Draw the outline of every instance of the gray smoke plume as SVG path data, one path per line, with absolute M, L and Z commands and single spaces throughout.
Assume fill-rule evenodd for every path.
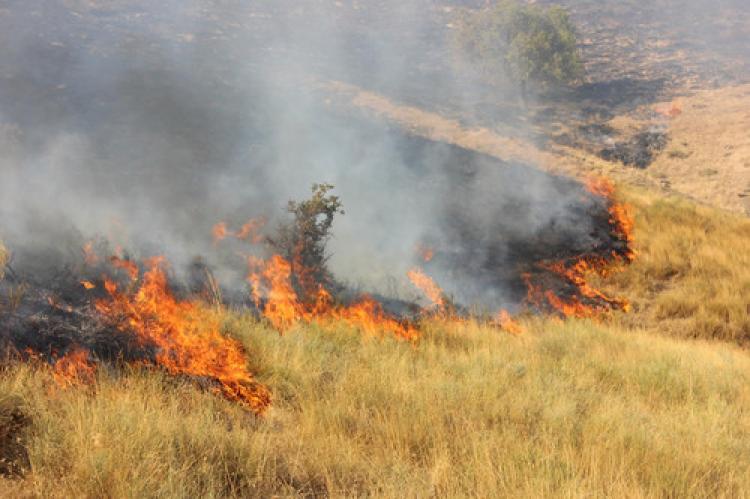
M 493 306 L 512 304 L 518 293 L 511 289 L 521 261 L 589 248 L 601 239 L 601 220 L 591 216 L 592 209 L 601 209 L 576 183 L 449 146 L 411 137 L 363 115 L 330 106 L 318 82 L 336 79 L 382 93 L 397 102 L 464 109 L 466 117 L 481 114 L 471 97 L 488 90 L 451 73 L 446 14 L 452 7 L 422 0 L 377 2 L 279 1 L 172 1 L 168 2 L 30 0 L 5 2 L 0 9 L 0 121 L 3 125 L 0 183 L 0 235 L 14 252 L 17 264 L 44 270 L 79 255 L 82 242 L 100 236 L 139 255 L 166 254 L 178 271 L 199 255 L 207 259 L 226 283 L 241 281 L 245 269 L 237 267 L 236 247 L 215 247 L 210 228 L 220 220 L 236 228 L 250 217 L 267 216 L 272 227 L 289 199 L 304 199 L 315 182 L 333 183 L 348 213 L 334 224 L 330 266 L 338 279 L 351 285 L 393 296 L 416 296 L 405 283 L 405 271 L 421 262 L 415 248 L 427 243 L 440 251 L 428 270 L 458 301 Z M 495 88 L 499 100 L 514 93 Z

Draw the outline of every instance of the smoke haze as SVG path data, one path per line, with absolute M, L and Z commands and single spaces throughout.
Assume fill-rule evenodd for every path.
M 0 10 L 0 35 L 4 49 L 0 57 L 0 121 L 2 128 L 0 211 L 2 237 L 14 252 L 17 265 L 45 268 L 79 256 L 82 242 L 99 236 L 141 255 L 166 254 L 178 270 L 200 255 L 206 258 L 226 283 L 242 280 L 234 252 L 214 247 L 210 228 L 221 219 L 236 227 L 251 217 L 267 216 L 272 226 L 289 199 L 305 199 L 312 183 L 332 182 L 348 213 L 335 221 L 330 265 L 337 278 L 351 285 L 393 296 L 408 296 L 403 275 L 420 260 L 414 248 L 426 243 L 441 250 L 429 270 L 441 285 L 465 304 L 509 304 L 518 298 L 509 285 L 516 261 L 540 245 L 565 244 L 571 251 L 597 243 L 597 221 L 588 216 L 595 202 L 581 199 L 582 189 L 574 182 L 442 144 L 417 139 L 353 111 L 346 113 L 328 104 L 319 82 L 340 80 L 381 92 L 396 100 L 445 103 L 471 117 L 478 113 L 471 96 L 488 91 L 450 72 L 444 7 L 433 2 L 326 2 L 309 0 L 301 2 L 135 2 L 34 1 L 6 2 Z M 499 99 L 514 95 L 512 90 L 494 89 Z M 532 133 L 516 126 L 516 134 Z

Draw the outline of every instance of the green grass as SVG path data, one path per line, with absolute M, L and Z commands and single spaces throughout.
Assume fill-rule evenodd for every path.
M 577 496 L 695 497 L 738 496 L 750 492 L 750 359 L 732 346 L 672 340 L 607 328 L 584 322 L 526 324 L 531 331 L 520 338 L 474 325 L 428 324 L 419 345 L 367 337 L 348 329 L 306 327 L 281 336 L 246 318 L 234 317 L 229 329 L 246 344 L 255 372 L 274 391 L 274 406 L 260 420 L 191 384 L 148 372 L 101 372 L 94 389 L 52 390 L 49 375 L 25 365 L 14 366 L 0 376 L 0 395 L 12 397 L 33 422 L 23 433 L 32 470 L 20 481 L 4 481 L 11 492 L 48 497 L 178 497 L 372 495 L 389 497 L 440 496 L 524 497 Z

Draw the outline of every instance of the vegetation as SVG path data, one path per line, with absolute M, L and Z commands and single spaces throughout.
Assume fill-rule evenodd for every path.
M 623 194 L 636 208 L 639 258 L 607 284 L 633 300 L 635 310 L 602 324 L 522 318 L 526 333 L 516 337 L 475 323 L 427 321 L 416 345 L 388 338 L 378 340 L 342 324 L 298 326 L 282 336 L 251 316 L 225 311 L 225 329 L 245 345 L 251 369 L 273 392 L 273 405 L 261 419 L 189 382 L 137 367 L 124 371 L 101 367 L 94 387 L 57 389 L 46 367 L 5 361 L 0 373 L 0 439 L 3 443 L 0 495 L 54 497 L 222 497 L 324 495 L 539 497 L 561 496 L 736 497 L 750 492 L 750 357 L 733 343 L 745 344 L 748 336 L 746 309 L 750 283 L 746 248 L 750 233 L 750 221 L 710 209 L 632 189 Z M 724 340 L 720 342 L 687 341 L 658 334 Z M 317 200 L 331 207 L 324 189 Z
M 228 328 L 247 345 L 254 368 L 274 392 L 274 406 L 259 420 L 234 405 L 185 383 L 142 370 L 128 373 L 100 372 L 95 389 L 53 390 L 48 373 L 16 364 L 0 377 L 0 395 L 14 398 L 33 421 L 24 436 L 32 471 L 21 480 L 0 480 L 0 493 L 49 497 L 152 497 L 347 496 L 372 494 L 385 497 L 450 496 L 498 496 L 549 497 L 554 495 L 700 497 L 738 496 L 750 489 L 750 456 L 746 437 L 750 427 L 750 358 L 729 346 L 687 343 L 580 322 L 527 324 L 531 332 L 519 338 L 475 325 L 427 324 L 424 338 L 416 348 L 404 342 L 372 339 L 350 329 L 305 327 L 281 336 L 246 317 L 232 317 Z
M 515 0 L 503 0 L 482 10 L 463 12 L 457 23 L 454 43 L 461 59 L 466 59 L 486 77 L 492 80 L 510 79 L 520 83 L 524 91 L 528 83 L 541 86 L 573 83 L 582 76 L 583 70 L 577 47 L 576 31 L 565 9 L 558 6 L 544 8 L 539 6 L 522 4 Z
M 279 227 L 276 237 L 270 239 L 269 242 L 276 252 L 292 263 L 292 272 L 293 284 L 297 293 L 303 300 L 309 295 L 316 296 L 318 283 L 325 283 L 329 289 L 334 280 L 327 268 L 326 242 L 330 239 L 335 214 L 344 214 L 339 197 L 328 193 L 334 188 L 329 184 L 313 184 L 311 198 L 301 202 L 289 201 L 287 210 L 293 219 Z
M 610 283 L 614 292 L 628 297 L 634 303 L 633 312 L 619 317 L 622 326 L 647 328 L 656 333 L 685 338 L 713 339 L 732 342 L 745 346 L 750 345 L 750 254 L 747 250 L 750 240 L 750 222 L 748 218 L 693 203 L 681 198 L 653 194 L 640 190 L 629 189 L 625 191 L 626 198 L 636 209 L 636 238 L 639 254 L 635 262 L 622 273 L 614 276 Z

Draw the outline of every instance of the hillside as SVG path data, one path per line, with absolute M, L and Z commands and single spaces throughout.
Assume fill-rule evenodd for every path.
M 634 302 L 633 313 L 616 315 L 603 323 L 520 318 L 525 333 L 514 335 L 477 324 L 426 320 L 415 344 L 367 335 L 346 325 L 299 326 L 283 335 L 249 317 L 226 312 L 226 331 L 246 346 L 251 371 L 272 391 L 272 406 L 260 419 L 190 383 L 138 368 L 99 370 L 94 386 L 58 388 L 45 366 L 6 362 L 0 382 L 0 430 L 11 477 L 0 481 L 0 489 L 10 496 L 79 497 L 120 496 L 375 495 L 393 497 L 432 495 L 507 495 L 520 492 L 527 497 L 580 495 L 718 497 L 741 496 L 750 486 L 746 433 L 750 430 L 750 358 L 733 344 L 746 345 L 750 332 L 747 312 L 750 280 L 742 249 L 750 236 L 750 221 L 676 198 L 664 198 L 630 186 L 621 192 L 637 209 L 638 260 L 606 285 Z
M 0 10 L 0 220 L 0 498 L 303 497 L 600 497 L 675 498 L 750 497 L 750 12 L 744 0 L 436 0 L 277 0 L 271 1 L 9 0 Z
M 5 496 L 82 497 L 120 496 L 159 497 L 333 496 L 374 495 L 386 497 L 457 495 L 548 497 L 569 495 L 727 497 L 742 495 L 750 486 L 746 433 L 750 430 L 750 365 L 746 353 L 725 345 L 668 340 L 656 336 L 588 323 L 532 322 L 526 335 L 517 337 L 473 325 L 428 324 L 418 346 L 367 337 L 348 329 L 301 328 L 282 336 L 250 321 L 234 318 L 229 329 L 248 347 L 252 366 L 274 393 L 274 405 L 261 420 L 190 385 L 149 372 L 99 372 L 95 388 L 62 390 L 53 388 L 49 374 L 23 366 L 7 367 L 0 383 L 4 439 L 7 456 L 31 471 L 22 479 L 0 480 L 0 490 Z M 30 426 L 12 427 L 12 414 L 28 416 Z

